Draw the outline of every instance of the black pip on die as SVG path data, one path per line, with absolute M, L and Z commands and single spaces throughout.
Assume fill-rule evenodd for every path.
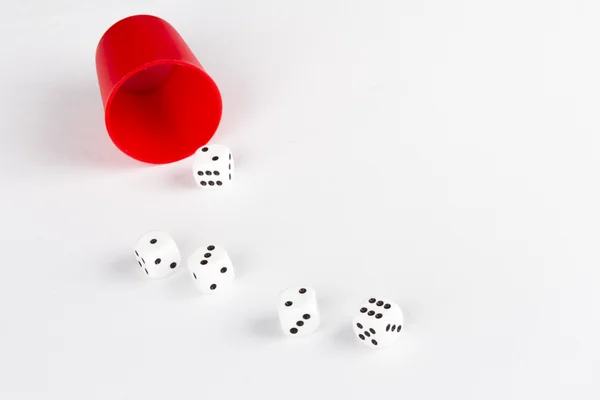
M 372 297 L 365 301 L 359 308 L 353 320 L 353 328 L 355 333 L 360 340 L 370 347 L 379 348 L 385 347 L 393 343 L 397 338 L 402 329 L 403 322 L 403 313 L 397 304 L 392 301 L 381 298 Z
M 291 336 L 305 336 L 315 331 L 318 327 L 320 323 L 320 318 L 317 301 L 316 294 L 314 290 L 308 287 L 299 286 L 286 289 L 279 295 L 278 313 L 281 326 L 284 333 Z
M 135 256 L 138 264 L 150 278 L 163 278 L 173 273 L 176 268 L 179 264 L 181 259 L 180 253 L 175 242 L 167 232 L 157 230 L 149 232 L 141 236 L 137 241 L 134 250 Z
M 235 278 L 234 269 L 229 257 L 223 248 L 213 245 L 209 245 L 198 249 L 188 260 L 188 268 L 197 287 L 201 292 L 206 294 L 218 292 L 231 286 Z
M 195 152 L 193 164 L 194 177 L 197 184 L 203 188 L 215 188 L 229 186 L 232 180 L 234 172 L 234 162 L 231 151 L 225 146 L 221 145 L 211 145 L 202 147 Z

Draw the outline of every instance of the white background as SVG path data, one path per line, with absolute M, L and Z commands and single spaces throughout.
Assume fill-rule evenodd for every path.
M 5 399 L 406 399 L 597 399 L 600 395 L 600 274 L 599 269 L 600 173 L 600 4 L 593 0 L 241 1 L 12 0 L 0 5 L 0 192 L 0 398 Z M 118 19 L 136 13 L 151 13 L 167 19 L 178 29 L 222 90 L 225 116 L 214 140 L 232 147 L 239 172 L 232 192 L 208 194 L 194 187 L 189 160 L 165 166 L 147 166 L 121 155 L 106 135 L 94 64 L 95 45 L 104 31 Z M 150 228 L 170 231 L 186 257 L 199 246 L 217 242 L 230 251 L 239 279 L 228 295 L 201 297 L 183 267 L 167 280 L 151 281 L 137 267 L 131 250 L 136 238 Z M 405 333 L 392 349 L 377 351 L 362 345 L 353 335 L 350 322 L 357 305 L 371 294 L 394 298 L 406 312 Z M 275 303 L 280 289 L 297 284 L 313 286 L 319 293 L 324 325 L 316 334 L 304 340 L 285 339 L 277 326 Z

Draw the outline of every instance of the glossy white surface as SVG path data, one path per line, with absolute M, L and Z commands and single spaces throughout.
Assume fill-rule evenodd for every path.
M 228 399 L 247 398 L 301 400 L 331 397 L 350 399 L 586 400 L 599 399 L 598 368 L 600 357 L 600 186 L 600 51 L 600 2 L 588 0 L 409 0 L 401 1 L 327 0 L 219 0 L 5 0 L 0 11 L 0 79 L 0 234 L 2 275 L 0 281 L 0 398 L 8 400 L 70 399 Z M 105 132 L 94 66 L 95 45 L 102 34 L 116 19 L 137 13 L 152 13 L 167 19 L 178 29 L 220 87 L 224 102 L 223 120 L 215 140 L 232 148 L 238 171 L 230 191 L 202 191 L 193 183 L 191 159 L 167 166 L 147 166 L 129 159 L 114 147 Z M 237 280 L 227 296 L 201 296 L 184 267 L 165 280 L 149 280 L 133 260 L 132 245 L 141 232 L 151 229 L 167 230 L 177 242 L 184 261 L 200 244 L 219 243 L 227 250 L 236 269 Z M 356 306 L 370 294 L 384 294 L 402 306 L 406 329 L 393 347 L 377 352 L 358 343 L 350 325 Z M 322 323 L 318 331 L 302 340 L 283 337 L 275 308 L 280 290 L 302 282 L 318 291 Z

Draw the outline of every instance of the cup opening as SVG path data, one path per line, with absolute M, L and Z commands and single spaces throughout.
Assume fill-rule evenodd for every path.
M 106 103 L 106 123 L 109 134 L 117 147 L 135 159 L 146 162 L 159 164 L 177 161 L 192 155 L 199 147 L 207 143 L 216 131 L 221 118 L 222 104 L 218 89 L 210 77 L 197 66 L 181 62 L 163 61 L 144 66 L 126 77 L 115 86 Z

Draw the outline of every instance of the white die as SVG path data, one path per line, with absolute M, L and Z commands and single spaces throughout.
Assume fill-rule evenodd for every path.
M 381 298 L 372 297 L 366 300 L 357 311 L 357 313 L 353 320 L 353 329 L 358 338 L 364 343 L 370 347 L 377 348 L 383 348 L 393 343 L 398 337 L 404 322 L 403 313 L 398 305 L 392 301 Z
M 218 292 L 231 286 L 235 278 L 235 274 L 234 269 L 229 257 L 223 248 L 219 246 L 210 245 L 199 248 L 188 260 L 188 268 L 197 287 L 201 292 L 206 294 Z
M 319 327 L 320 321 L 320 316 L 317 302 L 316 293 L 313 289 L 303 286 L 299 286 L 286 289 L 279 295 L 278 311 L 280 323 L 283 331 L 286 335 L 295 336 L 304 336 L 313 332 Z
M 229 186 L 232 180 L 234 172 L 234 162 L 231 151 L 225 146 L 221 145 L 204 146 L 197 150 L 194 156 L 193 167 L 193 171 L 195 180 L 198 185 L 203 188 L 216 188 Z
M 137 240 L 134 251 L 138 264 L 150 278 L 163 278 L 172 274 L 181 261 L 181 256 L 176 244 L 169 234 L 163 231 L 151 231 L 143 235 Z

